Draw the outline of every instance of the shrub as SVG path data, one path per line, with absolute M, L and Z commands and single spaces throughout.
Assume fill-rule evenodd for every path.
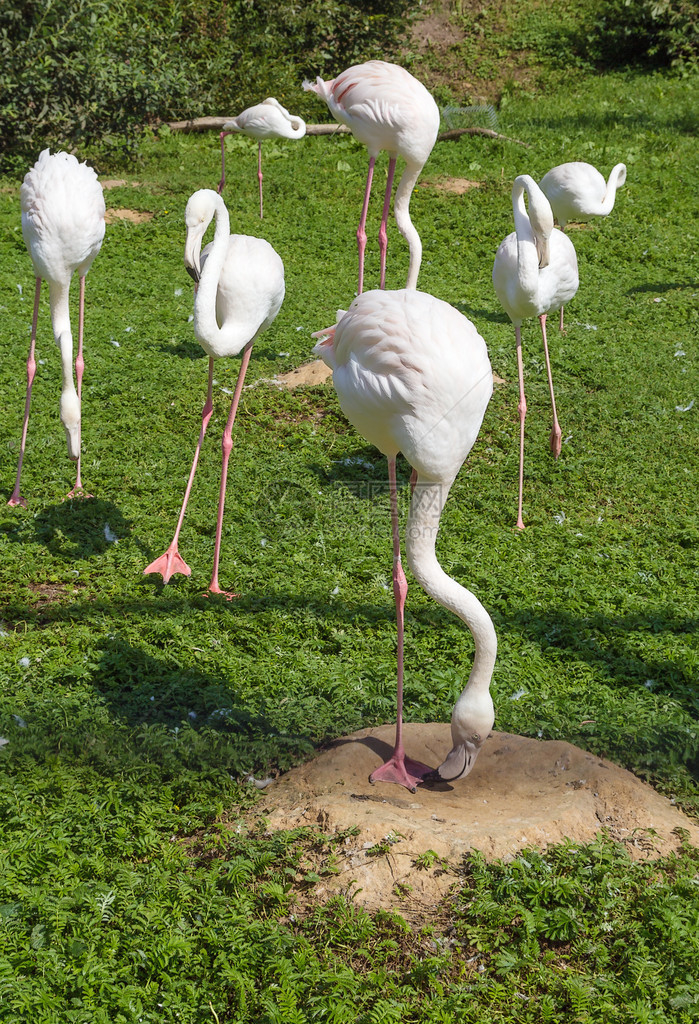
M 602 0 L 597 9 L 592 29 L 587 38 L 589 56 L 609 66 L 637 63 L 641 59 L 650 63 L 678 68 L 696 66 L 699 61 L 699 8 L 694 0 Z
M 407 17 L 419 4 L 414 0 L 305 0 L 135 0 L 30 0 L 23 5 L 7 6 L 0 10 L 0 136 L 4 144 L 2 168 L 19 170 L 45 146 L 97 144 L 108 150 L 133 154 L 143 127 L 161 120 L 191 117 L 206 113 L 235 114 L 240 108 L 272 94 L 294 105 L 295 110 L 319 110 L 299 89 L 304 75 L 335 74 L 351 63 L 373 56 L 393 56 L 407 26 Z

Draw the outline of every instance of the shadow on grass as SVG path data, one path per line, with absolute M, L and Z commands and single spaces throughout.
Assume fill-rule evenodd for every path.
M 114 634 L 94 653 L 88 680 L 78 666 L 78 676 L 94 691 L 95 699 L 85 699 L 84 688 L 73 689 L 75 668 L 67 666 L 64 678 L 56 678 L 51 700 L 28 703 L 21 718 L 3 715 L 2 730 L 11 745 L 15 766 L 23 753 L 38 763 L 59 757 L 73 768 L 85 765 L 103 776 L 169 781 L 188 792 L 178 796 L 178 803 L 198 798 L 198 787 L 230 789 L 231 780 L 243 781 L 245 775 L 263 766 L 289 767 L 303 757 L 312 756 L 315 746 L 302 727 L 296 734 L 278 729 L 267 714 L 251 711 L 230 681 L 206 672 L 178 666 L 173 659 L 153 657 Z
M 316 463 L 308 463 L 307 467 L 323 484 L 346 485 L 349 490 L 358 497 L 371 497 L 372 493 L 368 485 L 378 483 L 382 485 L 388 482 L 387 458 L 375 447 L 369 444 L 355 447 L 351 454 L 347 454 L 340 459 L 333 461 L 330 468 Z M 411 468 L 404 458 L 398 458 L 396 466 L 398 489 L 409 484 Z
M 96 497 L 68 500 L 47 507 L 26 523 L 33 529 L 33 535 L 30 539 L 43 545 L 55 555 L 69 559 L 76 558 L 88 559 L 101 554 L 109 548 L 115 538 L 122 539 L 130 535 L 132 528 L 132 522 L 125 518 L 117 505 Z M 17 532 L 7 529 L 6 536 L 9 541 L 21 544 L 28 542 L 27 529 Z
M 582 618 L 563 611 L 541 613 L 527 608 L 502 617 L 500 629 L 506 631 L 514 629 L 519 635 L 537 643 L 544 650 L 559 652 L 566 658 L 572 656 L 591 665 L 605 684 L 611 687 L 645 687 L 655 694 L 667 694 L 682 703 L 688 711 L 699 717 L 699 691 L 688 667 L 684 668 L 667 658 L 652 658 L 639 656 L 639 638 L 645 635 L 695 635 L 699 624 L 699 619 L 654 613 L 619 616 L 593 615 Z
M 474 323 L 477 327 L 481 321 L 488 321 L 489 323 L 504 324 L 511 324 L 510 319 L 504 311 L 474 307 L 468 303 L 462 301 L 454 304 L 456 309 Z
M 267 766 L 287 768 L 329 740 L 351 722 L 334 711 L 331 695 L 316 721 L 309 721 L 302 697 L 295 713 L 292 693 L 284 710 L 283 727 L 261 697 L 253 707 L 232 679 L 179 663 L 177 641 L 168 636 L 166 655 L 155 656 L 132 645 L 119 632 L 119 622 L 135 615 L 172 621 L 177 615 L 204 616 L 201 632 L 216 630 L 222 643 L 236 643 L 236 634 L 257 616 L 281 609 L 341 629 L 349 623 L 375 633 L 378 626 L 390 632 L 394 621 L 393 600 L 328 603 L 325 592 L 293 594 L 281 589 L 248 594 L 233 602 L 163 590 L 149 599 L 144 589 L 122 602 L 97 601 L 8 608 L 4 622 L 19 621 L 24 629 L 55 623 L 103 623 L 106 614 L 114 618 L 115 632 L 95 646 L 87 679 L 81 666 L 67 665 L 55 701 L 36 705 L 37 750 L 74 750 L 75 758 L 108 763 L 133 760 L 156 764 L 168 775 L 181 771 L 224 771 L 235 776 Z M 695 718 L 699 715 L 699 694 L 688 669 L 658 654 L 639 654 L 639 634 L 686 636 L 696 631 L 697 619 L 653 612 L 643 615 L 579 617 L 568 613 L 523 609 L 495 616 L 497 633 L 515 643 L 518 635 L 540 647 L 553 673 L 557 664 L 589 663 L 601 684 L 612 691 L 636 691 L 643 700 L 635 706 L 633 726 L 628 734 L 619 732 L 618 722 L 598 722 L 592 747 L 637 772 L 666 773 L 674 765 L 699 779 L 699 736 L 663 707 L 669 699 Z M 462 646 L 455 638 L 456 620 L 448 611 L 432 604 L 411 609 L 408 628 L 445 633 L 445 661 L 458 667 L 465 683 L 471 663 L 471 641 L 464 626 Z M 73 687 L 75 677 L 85 680 L 109 710 L 109 724 L 93 722 L 94 707 L 83 707 Z M 589 747 L 586 730 L 564 737 Z M 61 687 L 65 686 L 66 706 L 61 708 Z
M 195 341 L 180 341 L 176 344 L 169 343 L 161 343 L 159 346 L 160 350 L 169 356 L 173 355 L 183 359 L 196 360 L 203 359 L 206 355 L 201 346 Z

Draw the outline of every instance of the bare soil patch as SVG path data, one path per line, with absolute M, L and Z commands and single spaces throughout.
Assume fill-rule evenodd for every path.
M 146 211 L 138 211 L 121 208 L 107 208 L 105 215 L 105 222 L 111 224 L 121 220 L 126 220 L 136 224 L 144 223 L 153 219 L 154 214 Z
M 278 374 L 274 379 L 275 383 L 290 389 L 306 385 L 318 385 L 326 383 L 332 377 L 332 371 L 321 358 L 302 365 L 282 374 Z
M 482 183 L 463 178 L 447 178 L 443 179 L 429 179 L 419 182 L 418 187 L 423 188 L 430 188 L 438 191 L 454 193 L 460 195 L 464 194 L 474 188 L 480 187 Z
M 271 831 L 309 825 L 328 834 L 358 826 L 359 834 L 342 840 L 338 873 L 325 878 L 314 889 L 314 897 L 324 899 L 343 891 L 368 909 L 396 909 L 409 920 L 432 920 L 438 904 L 458 880 L 458 866 L 469 851 L 479 849 L 488 860 L 513 858 L 525 847 L 543 848 L 567 839 L 587 844 L 602 830 L 626 845 L 632 858 L 654 858 L 680 846 L 679 830 L 686 830 L 691 842 L 699 847 L 699 826 L 655 790 L 621 767 L 563 741 L 539 741 L 507 733 L 491 733 L 470 776 L 452 784 L 419 788 L 415 794 L 393 784 L 370 784 L 367 777 L 390 754 L 395 730 L 392 725 L 362 730 L 339 740 L 312 761 L 285 774 L 264 790 L 264 801 L 256 805 L 254 813 L 263 815 Z M 407 724 L 404 743 L 411 756 L 431 765 L 439 764 L 450 746 L 450 725 L 442 724 Z
M 113 188 L 130 186 L 136 188 L 141 186 L 142 182 L 132 181 L 128 181 L 125 179 L 106 179 L 100 181 L 102 188 L 108 190 Z
M 461 97 L 469 104 L 497 103 L 501 97 L 504 83 L 508 81 L 516 83 L 524 88 L 533 87 L 537 76 L 536 65 L 526 51 L 494 49 L 483 35 L 485 30 L 496 36 L 500 34 L 493 26 L 501 25 L 504 32 L 509 4 L 500 0 L 488 3 L 483 0 L 460 0 L 457 14 L 454 5 L 445 1 L 435 6 L 426 16 L 414 22 L 410 35 L 410 50 L 423 59 L 415 64 L 417 77 L 431 90 L 445 85 L 456 98 Z M 485 9 L 490 9 L 485 29 L 480 17 Z M 474 53 L 474 47 L 480 58 L 477 62 L 468 59 L 469 51 Z
M 67 599 L 72 600 L 82 585 L 71 583 L 67 584 L 61 583 L 41 582 L 43 583 L 27 583 L 28 588 L 36 598 L 34 607 L 42 607 L 54 604 L 58 604 Z

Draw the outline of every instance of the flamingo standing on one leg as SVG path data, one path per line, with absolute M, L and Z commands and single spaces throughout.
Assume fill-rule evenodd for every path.
M 454 780 L 469 773 L 495 719 L 489 688 L 498 644 L 491 618 L 475 596 L 442 571 L 434 550 L 441 513 L 454 479 L 476 439 L 493 388 L 492 373 L 485 344 L 472 323 L 450 305 L 423 292 L 407 289 L 398 291 L 368 291 L 355 299 L 346 313 L 338 311 L 339 323 L 314 335 L 323 338 L 313 349 L 333 369 L 333 381 L 342 409 L 354 426 L 388 457 L 393 543 L 393 582 L 397 620 L 397 725 L 394 751 L 387 762 L 371 774 L 371 781 L 396 782 L 413 791 L 420 781 Z M 406 552 L 411 570 L 428 595 L 460 617 L 471 630 L 475 643 L 475 657 L 469 679 L 453 710 L 451 725 L 453 747 L 437 770 L 405 757 L 402 738 L 404 606 L 408 587 L 401 564 L 396 481 L 396 456 L 400 450 L 417 473 L 406 530 Z
M 617 189 L 625 184 L 626 178 L 626 166 L 621 162 L 614 166 L 607 181 L 595 167 L 585 162 L 571 162 L 556 166 L 544 175 L 539 184 L 550 203 L 555 219 L 564 232 L 568 221 L 586 221 L 592 217 L 608 215 L 614 207 Z M 561 304 L 559 326 L 563 330 L 564 306 Z
M 526 411 L 521 344 L 521 324 L 524 319 L 537 315 L 541 326 L 553 416 L 553 426 L 550 438 L 550 448 L 557 459 L 561 450 L 561 431 L 557 417 L 546 333 L 546 315 L 571 300 L 578 290 L 578 270 L 575 249 L 569 238 L 554 227 L 550 204 L 539 187 L 529 175 L 520 175 L 513 181 L 512 196 L 515 230 L 503 240 L 496 253 L 492 274 L 493 283 L 498 298 L 515 327 L 519 385 L 520 442 L 518 528 L 523 530 L 522 505 L 524 450 L 524 426 Z M 523 198 L 526 191 L 529 202 L 528 212 Z
M 438 134 L 440 119 L 438 107 L 428 90 L 405 69 L 397 65 L 378 60 L 372 60 L 363 64 L 352 66 L 333 80 L 325 81 L 318 76 L 315 83 L 304 81 L 303 89 L 315 91 L 325 101 L 336 120 L 347 125 L 357 139 L 368 148 L 369 164 L 363 205 L 357 233 L 359 257 L 358 294 L 363 291 L 364 259 L 367 238 L 365 229 L 375 161 L 381 149 L 389 153 L 388 175 L 379 238 L 381 275 L 380 288 L 385 287 L 388 212 L 397 157 L 401 156 L 407 164 L 397 187 L 394 204 L 394 214 L 399 230 L 408 243 L 410 256 L 406 288 L 416 288 L 422 255 L 420 236 L 411 221 L 409 209 L 410 197 L 419 175 L 432 150 Z
M 236 355 L 242 351 L 242 362 L 222 440 L 223 459 L 217 520 L 214 561 L 209 591 L 231 598 L 236 594 L 220 590 L 218 574 L 228 463 L 232 446 L 232 429 L 254 341 L 274 320 L 282 304 L 285 292 L 284 269 L 281 258 L 265 239 L 229 233 L 229 216 L 223 200 L 214 190 L 204 189 L 194 193 L 186 204 L 185 219 L 187 231 L 185 247 L 185 267 L 198 284 L 194 302 L 194 326 L 195 336 L 209 356 L 208 392 L 202 415 L 202 425 L 174 537 L 166 552 L 147 567 L 143 573 L 161 573 L 165 584 L 174 573 L 191 574 L 191 569 L 178 553 L 178 540 L 204 437 L 213 409 L 212 395 L 214 358 Z M 201 242 L 208 227 L 215 216 L 214 240 L 201 251 Z
M 261 157 L 263 139 L 275 138 L 300 139 L 306 134 L 306 125 L 303 119 L 290 114 L 275 98 L 269 97 L 261 103 L 246 109 L 236 117 L 225 123 L 220 134 L 222 167 L 221 177 L 218 188 L 218 194 L 222 193 L 225 183 L 225 153 L 224 140 L 227 135 L 236 132 L 240 132 L 258 141 L 258 172 L 260 211 L 260 218 L 263 219 L 263 205 Z
M 8 504 L 26 506 L 26 501 L 20 494 L 20 481 L 25 450 L 33 381 L 36 371 L 35 348 L 40 294 L 42 278 L 48 281 L 53 333 L 61 354 L 62 382 L 60 417 L 66 432 L 69 458 L 77 462 L 76 484 L 67 497 L 84 495 L 81 477 L 81 391 L 84 368 L 83 343 L 85 277 L 102 244 L 105 232 L 105 204 L 102 188 L 93 169 L 66 152 L 51 153 L 46 148 L 24 178 L 20 191 L 22 231 L 33 265 L 36 281 L 30 347 L 27 363 L 27 385 L 20 453 L 15 485 Z M 78 351 L 75 362 L 77 389 L 73 381 L 72 368 L 73 339 L 70 322 L 69 293 L 71 278 L 76 270 L 79 276 L 79 314 Z

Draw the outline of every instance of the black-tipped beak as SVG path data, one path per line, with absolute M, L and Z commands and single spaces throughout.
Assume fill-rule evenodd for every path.
M 185 268 L 196 284 L 198 284 L 200 279 L 200 273 L 196 267 L 185 264 Z

